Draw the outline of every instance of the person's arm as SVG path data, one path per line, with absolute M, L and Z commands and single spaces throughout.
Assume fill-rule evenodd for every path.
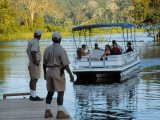
M 39 43 L 36 41 L 35 40 L 31 47 L 31 54 L 33 61 L 34 64 L 38 66 L 39 66 L 40 62 L 41 61 L 37 60 L 37 56 L 36 56 L 38 52 L 39 47 Z
M 67 66 L 64 66 L 65 70 L 67 71 L 70 76 L 70 81 L 73 82 L 74 82 L 74 77 L 70 69 L 69 65 L 65 65 Z
M 101 57 L 104 57 L 106 55 L 106 51 L 105 50 Z
M 120 46 L 118 46 L 119 49 L 122 54 L 123 48 Z
M 81 56 L 85 56 L 89 54 L 89 52 L 85 52 L 82 48 L 81 52 Z
M 46 81 L 46 68 L 47 68 L 45 64 L 43 64 L 43 66 L 44 78 Z
M 46 75 L 47 63 L 46 56 L 47 56 L 46 52 L 46 48 L 44 51 L 43 58 L 43 66 L 44 78 L 46 81 Z
M 132 47 L 131 46 L 131 51 L 134 51 Z
M 33 61 L 33 63 L 38 66 L 39 66 L 39 62 L 41 62 L 37 60 L 36 56 L 37 52 L 36 51 L 32 51 L 31 54 Z
M 73 82 L 74 82 L 74 77 L 70 69 L 69 64 L 70 64 L 68 56 L 66 51 L 64 49 L 61 54 L 60 60 L 61 60 L 63 67 L 64 65 L 63 69 L 65 69 L 69 75 L 70 77 L 70 81 Z

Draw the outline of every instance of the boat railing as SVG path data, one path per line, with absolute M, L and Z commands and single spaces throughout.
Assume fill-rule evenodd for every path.
M 95 57 L 92 58 L 92 56 L 84 56 L 79 60 L 80 59 L 75 59 L 75 63 L 78 69 L 79 68 L 106 68 L 115 67 L 119 67 L 129 64 L 135 60 L 136 60 L 138 56 L 138 52 L 136 51 L 132 52 L 126 53 L 119 55 L 110 55 L 106 57 L 102 57 L 104 58 L 100 57 L 95 59 Z

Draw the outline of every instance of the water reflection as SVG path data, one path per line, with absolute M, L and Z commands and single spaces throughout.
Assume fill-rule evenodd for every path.
M 7 71 L 6 65 L 4 64 L 6 61 L 8 59 L 12 57 L 12 52 L 8 49 L 13 47 L 14 46 L 5 44 L 0 44 L 0 85 L 1 84 L 4 82 L 2 81 L 1 80 L 4 80 L 6 73 L 5 75 L 5 71 Z
M 140 55 L 141 59 L 139 76 L 140 80 L 137 79 L 137 77 L 130 79 L 122 84 L 100 85 L 73 85 L 74 89 L 73 91 L 72 85 L 69 81 L 69 76 L 67 76 L 67 86 L 64 103 L 65 107 L 69 112 L 74 120 L 98 120 L 103 119 L 101 120 L 121 119 L 126 120 L 134 118 L 137 120 L 155 120 L 159 117 L 160 109 L 160 105 L 158 104 L 160 99 L 160 46 L 153 46 L 149 45 L 144 47 L 142 42 L 142 47 L 140 47 Z M 29 90 L 28 83 L 29 78 L 28 73 L 27 67 L 28 61 L 26 54 L 27 41 L 24 42 L 20 41 L 21 42 L 4 43 L 0 43 L 0 99 L 2 99 L 2 93 L 21 92 L 26 92 Z M 40 96 L 45 97 L 46 95 L 46 89 L 45 82 L 43 78 L 43 73 L 38 83 L 37 89 Z M 63 46 L 67 51 L 72 64 L 73 56 L 73 50 L 72 43 L 68 42 L 64 42 Z M 41 50 L 42 54 L 45 48 L 53 42 L 44 41 L 40 42 L 41 46 Z M 74 91 L 75 100 L 71 98 Z M 99 44 L 103 47 L 105 43 L 103 42 Z M 75 103 L 76 107 L 72 104 Z
M 6 43 L 8 42 L 3 42 L 1 43 L 0 44 L 0 98 L 2 98 L 2 94 L 6 92 L 10 92 L 9 93 L 17 91 L 22 92 L 24 92 L 21 90 L 25 89 L 26 91 L 26 87 L 23 87 L 21 83 L 25 84 L 25 79 L 28 71 L 27 70 L 27 60 L 26 51 L 25 53 L 27 42 L 20 42 L 20 44 L 17 43 L 19 42 L 12 42 Z
M 160 65 L 156 65 L 158 66 L 153 66 L 147 67 L 141 70 L 142 72 L 141 76 L 143 76 L 141 78 L 145 80 L 151 80 L 149 81 L 153 83 L 153 80 L 156 82 L 160 83 Z
M 145 59 L 150 58 L 160 58 L 160 49 L 159 51 L 160 47 L 159 45 L 155 46 L 153 46 L 149 45 L 151 46 L 146 46 L 140 47 L 140 50 L 139 50 L 141 58 Z
M 138 81 L 139 81 L 137 77 L 135 77 L 131 79 L 126 80 L 128 81 L 121 84 L 101 85 L 74 85 L 75 96 L 76 102 L 76 108 L 75 119 L 78 120 L 101 120 L 120 119 L 130 119 L 134 118 L 134 111 L 138 110 L 137 109 L 137 91 Z

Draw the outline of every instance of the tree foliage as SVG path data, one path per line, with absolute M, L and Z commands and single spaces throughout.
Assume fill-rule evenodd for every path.
M 132 11 L 132 15 L 135 21 L 135 23 L 139 24 L 140 23 L 155 24 L 159 24 L 160 22 L 160 0 L 132 0 L 133 6 L 136 8 Z
M 0 2 L 0 33 L 5 34 L 11 33 L 15 31 L 16 31 L 16 26 L 17 26 L 15 17 L 16 15 L 12 6 L 10 6 L 9 2 L 7 0 L 3 0 L 1 1 Z
M 155 41 L 160 38 L 160 26 L 159 28 L 160 24 L 160 0 L 132 0 L 133 6 L 136 8 L 132 11 L 132 15 L 134 18 L 134 20 L 136 24 L 140 24 L 141 25 L 142 23 L 145 24 L 145 31 L 147 31 L 148 35 L 149 36 L 153 38 L 154 40 Z
M 160 0 L 150 0 L 149 7 L 149 11 L 145 20 L 145 22 L 148 22 L 152 24 L 159 24 L 160 22 Z
M 130 0 L 132 1 L 124 0 L 0 0 L 0 34 L 7 34 L 11 32 L 13 33 L 19 31 L 32 31 L 35 29 L 42 29 L 45 31 L 52 31 L 59 27 L 65 29 L 70 29 L 76 25 L 81 25 L 97 23 L 112 23 L 133 22 L 137 24 L 143 23 L 158 24 L 160 23 L 160 0 Z

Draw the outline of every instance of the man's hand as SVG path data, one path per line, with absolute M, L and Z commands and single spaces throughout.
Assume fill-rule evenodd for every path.
M 74 82 L 74 77 L 69 67 L 69 65 L 68 65 L 64 66 L 64 67 L 70 76 L 70 82 Z

